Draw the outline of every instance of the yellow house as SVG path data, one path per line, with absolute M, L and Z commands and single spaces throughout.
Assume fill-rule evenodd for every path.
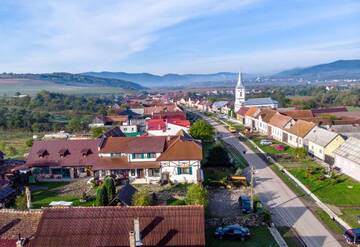
M 333 152 L 341 145 L 345 142 L 344 138 L 340 135 L 336 133 L 316 126 L 316 127 L 311 130 L 304 138 L 304 142 L 307 147 L 310 154 L 324 161 L 329 164 L 334 164 L 334 156 Z

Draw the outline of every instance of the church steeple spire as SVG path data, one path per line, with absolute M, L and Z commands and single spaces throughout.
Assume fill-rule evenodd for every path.
M 235 90 L 235 102 L 234 109 L 236 113 L 245 103 L 246 99 L 245 100 L 245 95 L 246 91 L 245 90 L 245 86 L 243 85 L 242 78 L 242 74 L 243 73 L 239 72 L 237 84 Z
M 238 77 L 238 79 L 236 88 L 243 88 L 244 86 L 242 82 L 242 72 L 239 72 Z

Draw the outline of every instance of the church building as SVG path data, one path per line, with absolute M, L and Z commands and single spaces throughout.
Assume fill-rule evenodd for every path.
M 246 92 L 245 87 L 242 81 L 242 73 L 240 72 L 238 77 L 238 81 L 235 90 L 235 103 L 234 108 L 235 112 L 239 112 L 237 111 L 242 107 L 258 107 L 277 108 L 278 106 L 278 102 L 268 97 L 266 98 L 255 98 L 247 99 L 246 101 Z

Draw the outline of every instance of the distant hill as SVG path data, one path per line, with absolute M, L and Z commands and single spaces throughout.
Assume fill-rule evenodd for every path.
M 0 74 L 0 79 L 9 79 L 13 80 L 20 79 L 47 81 L 59 84 L 73 86 L 92 86 L 97 87 L 101 86 L 106 87 L 113 87 L 125 89 L 130 90 L 135 90 L 144 89 L 144 87 L 136 83 L 124 80 L 119 79 L 107 78 L 100 78 L 82 74 L 78 74 L 64 73 L 56 73 L 34 74 L 20 74 L 6 73 Z
M 334 62 L 312 66 L 304 68 L 297 68 L 284 71 L 276 74 L 271 77 L 275 78 L 302 78 L 311 80 L 340 79 L 360 79 L 360 60 L 339 60 Z
M 114 78 L 123 80 L 127 80 L 139 83 L 145 86 L 167 86 L 171 87 L 178 86 L 222 86 L 235 84 L 238 74 L 229 72 L 222 72 L 211 74 L 166 74 L 162 76 L 148 73 L 136 73 L 114 72 L 108 72 L 87 72 L 83 74 L 101 78 Z M 249 75 L 245 75 L 246 80 L 255 76 Z

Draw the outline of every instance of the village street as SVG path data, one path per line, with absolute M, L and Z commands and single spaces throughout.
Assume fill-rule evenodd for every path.
M 223 126 L 211 119 L 202 115 L 202 117 L 212 125 L 213 125 L 217 132 L 219 137 L 221 138 L 227 143 L 234 146 L 238 151 L 242 153 L 245 151 L 244 157 L 250 165 L 254 166 L 256 170 L 255 177 L 255 191 L 259 196 L 263 203 L 268 206 L 273 216 L 274 223 L 279 226 L 284 226 L 293 227 L 301 237 L 306 246 L 313 247 L 327 246 L 328 247 L 336 247 L 341 246 L 340 244 L 322 224 L 304 204 L 271 169 L 261 158 L 244 144 L 237 137 L 232 134 Z

